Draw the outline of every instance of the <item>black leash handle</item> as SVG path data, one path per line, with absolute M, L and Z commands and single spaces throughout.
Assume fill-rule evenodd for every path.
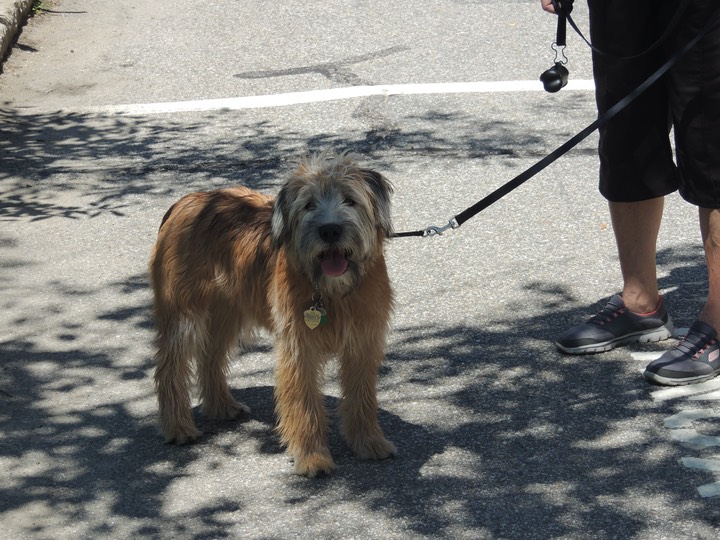
M 563 0 L 562 5 L 557 0 L 552 0 L 558 18 L 558 22 L 556 34 L 556 45 L 559 47 L 566 47 L 566 24 L 569 19 L 574 29 L 574 22 L 570 19 L 570 14 L 573 8 L 573 0 Z
M 683 47 L 672 55 L 656 72 L 651 75 L 636 88 L 588 126 L 543 158 L 505 184 L 462 212 L 455 216 L 444 226 L 430 226 L 424 229 L 407 232 L 395 233 L 392 237 L 420 236 L 424 237 L 442 234 L 445 230 L 457 228 L 476 215 L 514 190 L 547 167 L 586 138 L 597 129 L 612 119 L 659 79 L 683 56 L 696 45 L 719 20 L 720 16 L 716 16 L 704 27 L 702 31 Z

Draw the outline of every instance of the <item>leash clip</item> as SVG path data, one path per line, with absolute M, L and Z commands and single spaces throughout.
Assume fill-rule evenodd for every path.
M 447 224 L 441 227 L 432 225 L 424 229 L 422 237 L 428 237 L 438 235 L 442 235 L 446 230 L 451 229 L 457 229 L 460 225 L 454 216 Z
M 557 43 L 552 43 L 551 47 L 555 53 L 555 64 L 559 63 L 563 65 L 568 64 L 569 61 L 565 53 L 566 45 L 560 45 Z

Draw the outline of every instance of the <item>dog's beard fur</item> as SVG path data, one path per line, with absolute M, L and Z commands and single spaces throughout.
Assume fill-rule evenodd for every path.
M 282 189 L 277 199 L 272 220 L 272 235 L 276 245 L 285 245 L 289 264 L 308 278 L 318 291 L 331 296 L 345 294 L 353 289 L 364 276 L 367 264 L 382 254 L 383 239 L 392 235 L 390 212 L 391 185 L 379 174 L 356 166 L 351 157 L 344 155 L 329 161 L 327 156 L 322 154 L 305 159 Z M 346 264 L 348 268 L 340 275 L 329 275 L 323 268 L 323 260 L 333 259 L 335 266 Z M 345 182 L 337 182 L 337 178 L 343 178 Z M 332 232 L 323 234 L 328 228 Z
M 231 419 L 250 410 L 233 399 L 227 382 L 228 356 L 240 337 L 261 326 L 273 332 L 277 340 L 276 399 L 279 436 L 295 459 L 296 471 L 311 476 L 332 471 L 334 464 L 327 447 L 320 374 L 324 362 L 334 354 L 339 358 L 343 398 L 340 413 L 344 435 L 360 459 L 382 459 L 395 455 L 395 448 L 383 435 L 377 421 L 375 382 L 383 356 L 393 299 L 383 253 L 384 240 L 392 234 L 390 207 L 391 185 L 377 172 L 358 167 L 350 156 L 325 154 L 304 159 L 275 199 L 242 187 L 187 195 L 165 214 L 151 259 L 151 279 L 154 291 L 157 344 L 155 380 L 160 408 L 160 424 L 166 440 L 184 443 L 200 437 L 190 411 L 190 382 L 194 359 L 203 412 L 211 418 Z M 327 307 L 329 322 L 315 330 L 306 327 L 303 312 L 321 299 Z

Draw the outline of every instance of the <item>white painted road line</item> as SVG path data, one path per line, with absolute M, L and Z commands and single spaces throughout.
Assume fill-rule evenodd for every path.
M 720 472 L 720 459 L 710 459 L 690 457 L 682 457 L 679 462 L 686 467 L 716 473 Z M 699 486 L 697 489 L 698 493 L 704 498 L 720 496 L 720 482 L 714 482 Z
M 680 459 L 680 463 L 686 467 L 716 473 L 720 472 L 720 459 L 709 459 L 690 457 L 684 457 Z M 699 486 L 697 489 L 698 493 L 703 497 L 715 497 L 720 496 L 720 482 L 714 482 Z
M 683 465 L 689 468 L 693 468 L 713 472 L 720 472 L 720 459 L 716 458 L 707 459 L 707 458 L 684 457 L 680 459 L 680 460 Z
M 531 81 L 509 81 L 407 84 L 360 86 L 254 96 L 141 104 L 127 104 L 84 108 L 82 112 L 128 115 L 162 114 L 219 110 L 234 110 L 279 107 L 330 101 L 352 99 L 375 96 L 446 94 L 479 93 L 534 92 L 543 92 L 544 90 L 539 80 Z M 570 81 L 562 91 L 594 91 L 594 82 L 590 80 Z
M 692 426 L 693 421 L 714 418 L 718 417 L 716 411 L 712 409 L 691 409 L 682 411 L 666 419 L 664 423 L 665 427 L 670 429 L 672 438 L 687 447 L 698 450 L 714 447 L 720 447 L 720 437 L 703 435 L 697 432 Z M 685 456 L 678 461 L 685 467 L 716 473 L 720 473 L 720 455 L 713 458 L 700 458 L 689 456 Z M 712 482 L 698 487 L 697 491 L 703 497 L 715 497 L 720 496 L 720 482 Z
M 678 442 L 684 446 L 696 450 L 701 450 L 709 448 L 720 447 L 720 437 L 716 436 L 704 435 L 692 428 L 686 429 L 674 429 L 670 431 L 672 439 Z
M 697 488 L 698 493 L 704 498 L 720 496 L 720 482 L 713 482 L 715 483 L 706 484 L 702 485 Z
M 717 378 L 701 383 L 683 386 L 669 387 L 654 391 L 650 394 L 655 401 L 666 401 L 685 397 L 696 400 L 705 399 L 700 397 L 711 392 L 715 393 L 716 391 L 720 390 L 720 379 Z
M 689 401 L 716 401 L 714 400 L 720 401 L 720 390 L 714 391 L 698 395 L 693 395 L 688 398 Z
M 639 351 L 641 352 L 631 352 L 630 355 L 633 360 L 642 361 L 648 363 L 660 357 L 665 351 L 651 351 L 645 352 Z M 681 339 L 686 335 L 688 331 L 688 327 L 676 327 L 673 332 L 673 339 Z M 667 349 L 671 348 L 669 345 Z
M 660 357 L 663 353 L 663 351 L 649 351 L 647 352 L 631 352 L 630 355 L 633 360 L 640 361 L 648 363 Z M 644 371 L 644 365 L 643 368 Z
M 715 411 L 708 409 L 687 409 L 689 410 L 684 410 L 669 417 L 664 421 L 664 426 L 671 429 L 686 428 L 690 428 L 693 421 L 709 418 L 714 418 L 716 415 Z

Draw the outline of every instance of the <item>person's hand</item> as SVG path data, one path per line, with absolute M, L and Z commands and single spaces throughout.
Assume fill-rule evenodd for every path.
M 552 0 L 540 0 L 542 9 L 550 13 L 556 13 L 555 9 L 553 5 Z

